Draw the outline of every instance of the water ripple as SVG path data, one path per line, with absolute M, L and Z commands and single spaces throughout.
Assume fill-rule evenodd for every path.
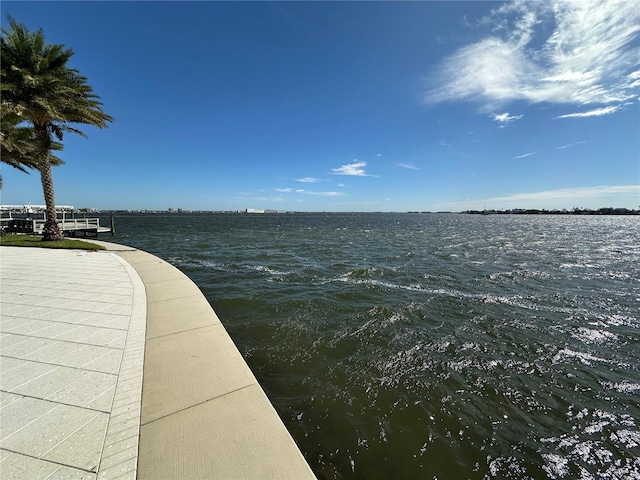
M 205 293 L 277 409 L 319 479 L 511 478 L 516 479 L 640 479 L 640 315 L 640 230 L 635 217 L 488 216 L 393 214 L 293 214 L 289 215 L 178 215 L 161 217 L 142 215 L 116 219 L 122 241 L 154 253 L 184 270 Z

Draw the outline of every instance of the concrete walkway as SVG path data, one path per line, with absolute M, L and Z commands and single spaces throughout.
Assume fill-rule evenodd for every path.
M 134 479 L 136 472 L 146 320 L 145 287 L 135 270 L 118 255 L 89 253 L 79 251 L 8 247 L 0 247 L 1 315 L 0 332 L 0 450 L 0 476 L 4 479 L 74 478 L 81 479 L 111 478 L 122 473 Z
M 111 250 L 93 253 L 64 250 L 0 247 L 1 314 L 0 329 L 0 477 L 20 479 L 82 478 L 87 479 L 191 479 L 314 478 L 311 470 L 204 296 L 184 274 L 159 258 L 139 250 L 98 241 Z

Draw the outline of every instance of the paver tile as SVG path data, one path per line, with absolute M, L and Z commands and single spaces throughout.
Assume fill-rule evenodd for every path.
M 3 323 L 1 327 L 3 332 L 45 338 L 52 338 L 48 331 L 62 322 L 60 320 L 56 321 L 37 319 L 29 319 L 22 317 L 8 317 L 12 322 Z
M 108 417 L 108 414 L 73 406 L 58 404 L 42 400 L 25 397 L 23 399 L 10 405 L 7 409 L 7 415 L 25 415 L 25 403 L 29 400 L 29 410 L 32 414 L 27 418 L 35 418 L 29 422 L 22 422 L 22 426 L 0 440 L 0 447 L 34 457 L 40 457 L 63 442 L 77 431 L 89 423 L 99 421 L 100 416 Z M 5 408 L 2 413 L 5 420 Z M 106 428 L 106 421 L 103 422 Z
M 88 370 L 114 374 L 118 373 L 120 366 L 123 352 L 121 349 L 106 347 L 102 347 L 91 345 L 84 345 L 82 350 L 78 352 L 77 356 L 70 355 L 68 359 L 66 357 L 61 359 L 62 362 L 72 364 L 69 366 L 76 366 Z M 78 363 L 73 363 L 75 359 Z
M 0 333 L 0 352 L 4 352 L 5 349 L 11 346 L 21 343 L 25 341 L 27 337 L 12 334 L 4 333 Z
M 98 372 L 90 372 L 83 370 L 76 371 L 84 373 L 79 379 L 69 384 L 46 397 L 48 400 L 66 404 L 80 406 L 102 411 L 109 412 L 111 409 L 115 387 L 117 380 L 117 376 Z
M 56 337 L 57 339 L 106 347 L 123 348 L 126 340 L 126 331 L 115 329 L 94 327 L 84 326 L 77 326 L 77 329 L 62 333 Z
M 88 372 L 77 369 L 33 362 L 27 362 L 22 366 L 16 370 L 21 377 L 22 383 L 9 388 L 8 391 L 37 398 L 46 399 L 52 395 L 86 376 Z M 51 368 L 47 372 L 41 373 L 45 367 Z
M 2 356 L 0 363 L 0 385 L 2 385 L 2 388 L 6 389 L 4 381 L 5 379 L 5 375 L 21 366 L 26 363 L 25 360 Z
M 8 452 L 10 451 L 0 449 L 0 472 L 1 470 L 1 464 L 5 459 L 14 454 L 13 452 Z
M 31 480 L 47 478 L 58 470 L 60 466 L 53 463 L 40 460 L 15 453 L 5 459 L 1 464 L 3 478 Z
M 3 391 L 0 391 L 0 409 L 1 409 L 22 398 L 22 396 L 18 394 L 15 394 Z
M 103 413 L 95 416 L 67 436 L 59 443 L 42 455 L 43 459 L 75 467 L 94 472 L 97 472 L 101 457 L 104 438 L 109 418 L 109 414 Z
M 18 390 L 32 382 L 44 377 L 51 372 L 59 368 L 58 366 L 35 362 L 18 360 L 23 363 L 17 365 L 14 359 L 9 359 L 3 358 L 2 366 L 0 366 L 0 370 L 4 368 L 5 362 L 11 367 L 8 371 L 2 373 L 1 383 L 3 390 L 15 393 L 23 393 Z M 3 360 L 8 360 L 7 362 Z
M 10 346 L 2 349 L 4 354 L 19 359 L 48 363 L 63 366 L 80 368 L 108 373 L 114 373 L 118 371 L 122 355 L 122 349 L 70 342 L 61 340 L 54 340 L 26 337 L 23 341 L 17 345 Z
M 49 339 L 36 337 L 19 334 L 8 334 L 13 336 L 6 342 L 2 341 L 2 355 L 19 358 L 23 358 L 35 354 L 41 350 L 50 346 L 54 343 Z
M 53 336 L 51 338 L 70 342 L 85 343 L 90 343 L 85 340 L 99 333 L 102 334 L 106 331 L 116 336 L 122 335 L 122 331 L 101 327 L 97 327 L 78 324 L 57 324 L 61 327 L 56 331 L 52 331 Z
M 83 407 L 106 412 L 110 412 L 113 405 L 113 399 L 115 394 L 115 390 L 116 386 L 114 385 L 101 394 L 85 404 Z
M 0 446 L 4 447 L 4 441 L 9 438 L 15 433 L 30 423 L 35 421 L 42 416 L 53 410 L 58 406 L 54 403 L 33 398 L 21 396 L 18 400 L 3 406 L 0 410 L 0 419 L 2 426 L 0 441 Z
M 60 358 L 70 354 L 74 354 L 85 345 L 81 344 L 50 339 L 45 340 L 38 338 L 37 340 L 41 343 L 42 347 L 22 355 L 13 355 L 29 360 L 60 365 L 66 365 L 57 360 Z
M 38 324 L 30 326 L 32 324 L 37 321 L 22 318 L 9 316 L 4 312 L 0 318 L 0 331 L 8 333 L 20 333 L 24 334 L 37 329 L 40 328 Z M 6 285 L 2 284 L 2 288 L 4 289 Z
M 72 468 L 43 460 L 30 457 L 16 453 L 12 453 L 1 465 L 3 479 L 20 480 L 96 480 L 96 474 L 77 469 Z
M 104 313 L 94 313 L 90 316 L 86 316 L 75 323 L 92 326 L 106 327 L 108 328 L 125 330 L 128 329 L 130 319 L 130 315 L 120 315 Z

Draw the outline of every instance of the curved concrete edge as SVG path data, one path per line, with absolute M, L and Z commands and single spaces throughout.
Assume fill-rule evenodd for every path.
M 139 446 L 139 433 L 141 417 L 141 402 L 147 316 L 146 293 L 144 283 L 134 268 L 122 258 L 113 252 L 112 257 L 119 262 L 127 273 L 131 282 L 133 294 L 129 327 L 123 352 L 108 425 L 105 434 L 101 459 L 96 480 L 107 480 L 113 478 L 135 479 Z
M 312 479 L 314 475 L 297 446 L 207 300 L 197 286 L 177 268 L 147 252 L 117 244 L 91 240 L 120 256 L 135 269 L 145 286 L 147 298 L 147 318 L 137 479 Z

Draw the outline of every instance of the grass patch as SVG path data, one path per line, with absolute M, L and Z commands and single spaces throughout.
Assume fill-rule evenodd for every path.
M 90 250 L 94 251 L 99 250 L 105 250 L 105 248 L 96 244 L 74 239 L 65 239 L 58 241 L 42 241 L 40 236 L 8 234 L 10 235 L 0 236 L 0 246 L 38 247 L 42 248 L 63 249 L 73 249 Z

